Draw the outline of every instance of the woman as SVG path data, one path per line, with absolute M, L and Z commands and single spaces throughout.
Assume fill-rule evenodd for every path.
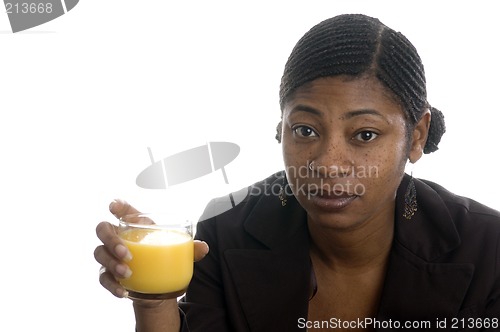
M 392 30 L 376 19 L 361 15 L 341 15 L 319 23 L 303 36 L 293 50 L 286 64 L 280 90 L 281 120 L 276 138 L 282 142 L 285 170 L 251 186 L 244 201 L 231 210 L 198 223 L 194 277 L 185 296 L 178 304 L 175 299 L 161 302 L 134 301 L 138 331 L 198 331 L 274 331 L 352 329 L 367 330 L 409 328 L 444 331 L 448 329 L 467 328 L 471 330 L 500 329 L 500 213 L 466 198 L 456 196 L 436 184 L 404 175 L 406 162 L 416 163 L 423 154 L 435 151 L 445 130 L 443 114 L 428 104 L 423 65 L 414 47 L 403 35 Z M 100 283 L 117 297 L 127 296 L 115 279 L 129 275 L 126 263 L 128 253 L 117 237 L 111 224 L 102 222 L 96 228 L 103 245 L 95 249 L 95 258 L 103 266 Z M 110 211 L 117 216 L 136 211 L 131 205 L 118 201 L 111 204 Z M 218 205 L 215 200 L 207 206 L 207 213 Z

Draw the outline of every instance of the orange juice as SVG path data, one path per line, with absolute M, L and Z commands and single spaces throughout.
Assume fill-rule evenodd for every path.
M 132 255 L 132 259 L 127 263 L 133 273 L 129 278 L 120 280 L 120 282 L 127 290 L 147 294 L 162 294 L 183 291 L 187 288 L 193 273 L 193 260 L 194 254 L 193 241 L 190 235 L 172 230 L 128 229 L 119 234 Z

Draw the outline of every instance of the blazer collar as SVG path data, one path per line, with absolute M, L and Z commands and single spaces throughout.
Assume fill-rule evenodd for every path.
M 281 201 L 277 194 L 278 190 L 269 188 L 275 188 L 282 185 L 282 177 L 278 176 L 269 180 L 262 191 L 262 194 L 252 210 L 246 219 L 244 225 L 245 231 L 271 249 L 276 248 L 289 242 L 291 238 L 299 232 L 303 233 L 302 240 L 308 240 L 308 233 L 306 225 L 307 215 L 294 196 L 287 196 L 286 206 L 282 206 Z
M 417 179 L 413 179 L 416 188 L 418 208 L 414 216 L 409 221 L 403 217 L 405 201 L 404 196 L 411 178 L 405 174 L 397 192 L 397 199 L 395 215 L 395 242 L 402 246 L 418 257 L 427 261 L 432 261 L 441 256 L 451 251 L 460 245 L 461 241 L 447 206 L 439 194 L 431 187 L 422 181 Z

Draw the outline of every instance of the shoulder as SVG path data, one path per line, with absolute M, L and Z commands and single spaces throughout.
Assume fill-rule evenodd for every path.
M 500 212 L 470 198 L 458 195 L 455 194 L 438 184 L 427 180 L 420 180 L 438 194 L 444 203 L 451 217 L 452 217 L 456 224 L 463 222 L 471 223 L 471 226 L 480 227 L 485 227 L 491 229 L 495 229 L 500 233 Z
M 441 262 L 446 263 L 470 264 L 474 271 L 468 290 L 468 295 L 465 303 L 473 303 L 475 299 L 482 299 L 486 312 L 498 314 L 500 303 L 500 216 L 500 212 L 472 199 L 455 194 L 435 183 L 423 180 L 424 184 L 437 194 L 444 204 L 447 213 L 452 221 L 459 239 L 458 245 L 451 251 L 441 258 Z
M 452 261 L 468 261 L 468 259 L 480 261 L 488 257 L 494 259 L 499 254 L 500 232 L 500 212 L 469 198 L 454 194 L 442 186 L 427 180 L 414 179 L 418 209 L 410 222 L 402 217 L 405 204 L 405 192 L 410 180 L 410 176 L 405 176 L 398 191 L 397 210 L 398 222 L 396 222 L 397 240 L 419 257 L 432 261 L 439 258 Z
M 285 189 L 286 196 L 286 207 L 281 202 L 280 193 L 284 186 L 284 172 L 278 172 L 261 181 L 239 191 L 222 198 L 216 198 L 209 203 L 202 217 L 198 223 L 196 236 L 201 239 L 210 238 L 213 242 L 217 242 L 221 249 L 240 248 L 275 248 L 288 243 L 289 239 L 294 239 L 302 233 L 307 234 L 305 226 L 305 211 L 290 192 Z M 234 203 L 227 204 L 228 200 Z
M 278 197 L 283 181 L 284 172 L 278 172 L 270 176 L 249 186 L 224 196 L 218 197 L 211 200 L 207 205 L 197 224 L 197 233 L 202 232 L 212 232 L 223 229 L 225 234 L 229 235 L 232 232 L 242 232 L 245 221 L 256 211 L 264 209 L 269 214 L 273 213 L 273 207 L 278 208 L 281 206 Z
M 500 255 L 500 212 L 494 209 L 467 197 L 456 195 L 442 186 L 433 182 L 425 180 L 421 180 L 418 188 L 420 188 L 420 195 L 417 188 L 417 198 L 419 206 L 421 206 L 426 220 L 435 225 L 447 223 L 448 227 L 433 226 L 432 230 L 442 234 L 435 237 L 443 238 L 444 232 L 456 234 L 458 240 L 454 258 L 466 260 L 469 258 L 479 261 L 486 262 L 492 266 L 499 266 L 498 258 Z M 449 233 L 447 236 L 452 237 Z
M 284 173 L 282 172 L 277 172 L 270 176 L 249 186 L 223 196 L 212 199 L 207 205 L 199 221 L 201 223 L 214 218 L 220 219 L 229 218 L 233 218 L 238 215 L 240 220 L 250 213 L 256 204 L 262 200 L 271 198 L 272 196 L 277 197 L 281 189 Z

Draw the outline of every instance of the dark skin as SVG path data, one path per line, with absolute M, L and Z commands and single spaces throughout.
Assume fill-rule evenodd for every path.
M 393 236 L 394 210 L 396 191 L 403 175 L 406 161 L 416 162 L 421 156 L 428 132 L 430 113 L 426 111 L 411 133 L 411 141 L 407 139 L 404 113 L 399 105 L 376 79 L 368 78 L 356 79 L 340 76 L 316 80 L 298 89 L 285 105 L 283 112 L 282 144 L 287 176 L 295 195 L 308 214 L 308 223 L 311 240 L 310 253 L 319 290 L 309 304 L 309 320 L 328 320 L 333 317 L 344 320 L 353 320 L 362 317 L 374 317 L 378 306 L 387 264 L 387 260 Z M 117 297 L 126 297 L 127 293 L 116 280 L 130 274 L 127 264 L 130 254 L 116 234 L 116 226 L 108 222 L 101 222 L 96 229 L 97 236 L 104 243 L 94 250 L 95 260 L 106 269 L 100 276 L 102 286 Z M 137 331 L 178 331 L 180 323 L 176 299 L 160 301 L 133 301 Z M 126 202 L 118 200 L 110 204 L 110 212 L 117 217 L 139 212 Z M 195 261 L 202 259 L 208 252 L 208 244 L 195 240 Z M 307 169 L 309 161 L 314 161 L 312 170 Z M 309 191 L 299 190 L 309 184 Z M 293 174 L 293 169 L 301 171 Z
M 414 163 L 422 156 L 430 122 L 430 112 L 425 112 L 408 139 L 403 109 L 377 79 L 367 77 L 357 78 L 337 76 L 318 79 L 298 89 L 285 105 L 283 112 L 282 143 L 288 181 L 298 200 L 308 213 L 308 224 L 311 240 L 310 253 L 319 291 L 309 303 L 309 321 L 328 320 L 332 317 L 347 321 L 376 316 L 394 232 L 394 216 L 396 192 L 402 178 L 407 160 Z M 312 170 L 307 167 L 312 162 Z

